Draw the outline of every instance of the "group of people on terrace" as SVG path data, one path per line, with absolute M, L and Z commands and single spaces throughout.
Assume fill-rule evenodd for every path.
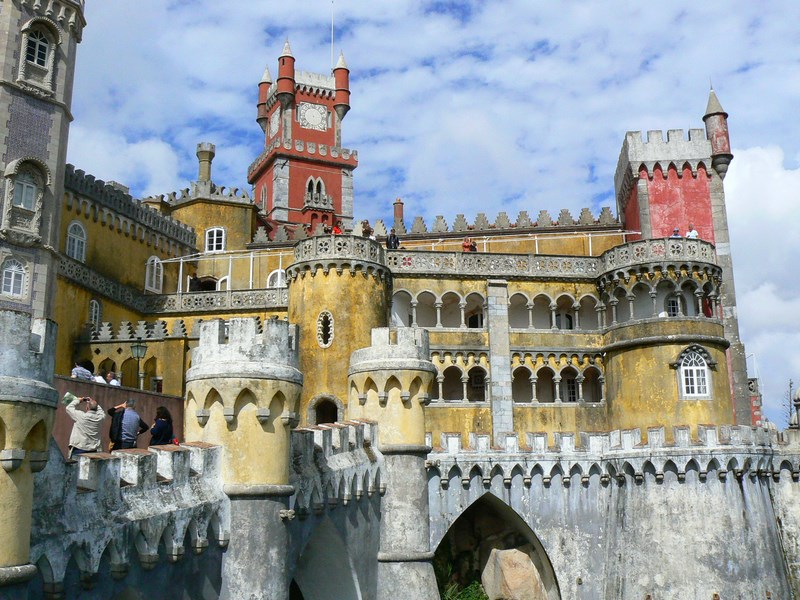
M 79 397 L 67 392 L 62 400 L 66 405 L 66 413 L 74 422 L 69 441 L 69 459 L 84 453 L 102 452 L 102 428 L 107 416 L 112 418 L 109 433 L 110 443 L 107 451 L 136 448 L 139 436 L 148 431 L 151 435 L 149 446 L 165 445 L 177 443 L 173 429 L 172 417 L 168 409 L 162 405 L 157 408 L 152 426 L 148 425 L 135 409 L 136 400 L 132 398 L 105 411 L 96 400 L 89 396 Z
M 93 373 L 87 366 L 93 366 L 89 360 L 85 363 L 76 363 L 71 371 L 71 378 L 80 379 L 97 383 L 107 384 L 113 386 L 120 386 L 121 384 L 114 371 L 108 371 L 100 370 L 96 373 Z
M 681 238 L 685 237 L 687 239 L 698 239 L 699 235 L 698 231 L 693 227 L 695 226 L 690 222 L 685 236 L 681 235 L 679 227 L 674 227 L 672 234 L 671 233 L 670 238 Z

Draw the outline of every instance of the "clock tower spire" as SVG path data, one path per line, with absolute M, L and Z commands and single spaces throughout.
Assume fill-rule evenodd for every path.
M 307 233 L 312 233 L 320 226 L 332 226 L 340 219 L 346 229 L 352 226 L 353 210 L 353 189 L 352 174 L 357 165 L 357 153 L 341 146 L 341 124 L 350 107 L 349 71 L 342 53 L 330 76 L 295 70 L 295 60 L 287 40 L 278 62 L 278 75 L 274 83 L 267 69 L 259 84 L 257 120 L 265 135 L 265 149 L 248 169 L 248 182 L 254 186 L 256 202 L 271 239 L 282 225 L 292 232 L 304 227 Z

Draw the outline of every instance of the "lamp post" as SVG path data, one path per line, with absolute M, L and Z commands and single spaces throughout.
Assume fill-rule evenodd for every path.
M 131 354 L 137 361 L 137 368 L 139 383 L 139 389 L 144 389 L 144 373 L 141 369 L 141 359 L 145 356 L 147 349 L 147 345 L 139 338 L 137 338 L 135 343 L 131 344 Z

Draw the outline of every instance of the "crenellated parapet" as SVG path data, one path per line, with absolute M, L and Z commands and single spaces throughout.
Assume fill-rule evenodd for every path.
M 687 169 L 695 179 L 701 171 L 707 175 L 711 162 L 712 147 L 703 129 L 689 129 L 688 135 L 681 129 L 667 130 L 666 141 L 661 130 L 648 131 L 645 140 L 640 131 L 627 132 L 620 154 L 614 179 L 619 209 L 624 210 L 630 193 L 642 170 L 646 171 L 646 176 L 652 180 L 658 170 L 664 178 L 670 169 L 676 171 L 678 177 L 682 177 Z
M 209 180 L 192 181 L 191 187 L 175 192 L 147 197 L 142 201 L 149 203 L 164 203 L 175 209 L 183 204 L 201 199 L 249 205 L 253 203 L 248 191 L 234 187 L 228 188 L 224 186 L 220 186 Z
M 546 487 L 556 482 L 565 487 L 572 485 L 640 484 L 647 475 L 656 483 L 662 483 L 666 473 L 672 473 L 682 483 L 690 471 L 699 482 L 705 482 L 710 472 L 723 481 L 728 476 L 736 478 L 780 478 L 783 470 L 796 482 L 800 477 L 800 440 L 788 441 L 765 429 L 735 426 L 699 426 L 694 440 L 688 426 L 673 426 L 673 442 L 666 442 L 664 426 L 647 429 L 647 440 L 643 442 L 640 428 L 599 433 L 556 433 L 550 438 L 547 433 L 526 433 L 522 442 L 516 433 L 507 433 L 492 445 L 489 433 L 477 432 L 469 434 L 469 446 L 463 447 L 461 433 L 442 433 L 439 440 L 432 440 L 428 434 L 429 442 L 438 443 L 429 457 L 430 468 L 436 470 L 444 490 L 455 480 L 466 488 L 476 485 L 494 489 L 495 483 L 508 488 L 513 477 L 519 475 L 519 483 L 529 487 L 534 483 Z
M 51 443 L 49 466 L 36 476 L 36 497 L 33 508 L 31 563 L 37 565 L 49 597 L 57 597 L 72 559 L 80 572 L 80 578 L 84 588 L 91 589 L 104 556 L 110 556 L 111 575 L 118 579 L 126 577 L 133 560 L 138 560 L 142 569 L 151 570 L 159 561 L 159 545 L 169 562 L 177 562 L 190 552 L 200 555 L 213 542 L 225 548 L 229 539 L 230 503 L 222 490 L 221 465 L 221 448 L 201 443 L 189 443 L 181 446 L 165 446 L 82 455 L 75 461 L 64 461 L 56 445 Z M 184 544 L 188 537 L 189 552 Z
M 345 168 L 356 169 L 358 162 L 358 152 L 352 149 L 305 141 L 301 139 L 283 139 L 279 136 L 266 145 L 265 149 L 251 164 L 248 169 L 248 180 L 266 164 L 268 160 L 272 159 L 276 156 L 284 156 L 310 160 L 335 162 Z
M 381 480 L 382 457 L 377 448 L 377 423 L 359 420 L 297 428 L 292 434 L 292 471 L 289 482 L 296 490 L 290 501 L 290 507 L 301 521 L 311 515 L 322 516 L 329 511 L 383 495 L 386 491 L 385 483 Z
M 86 25 L 86 21 L 84 16 L 85 0 L 22 0 L 21 4 L 32 11 L 41 12 L 41 14 L 57 23 L 62 28 L 71 32 L 77 42 L 81 42 L 83 29 Z
M 98 179 L 71 165 L 67 165 L 65 173 L 65 201 L 67 210 L 83 214 L 108 227 L 135 239 L 160 247 L 162 243 L 161 237 L 167 238 L 163 242 L 176 246 L 172 254 L 181 255 L 183 249 L 194 249 L 196 242 L 196 235 L 193 228 L 159 212 L 131 196 L 127 191 Z
M 437 215 L 429 227 L 422 216 L 413 217 L 410 229 L 404 232 L 410 238 L 432 234 L 449 234 L 510 233 L 517 231 L 527 231 L 532 229 L 546 231 L 550 230 L 561 231 L 565 228 L 598 228 L 619 227 L 619 221 L 612 213 L 610 207 L 603 207 L 596 217 L 589 208 L 582 208 L 576 219 L 568 209 L 561 209 L 555 218 L 546 210 L 542 210 L 533 218 L 523 209 L 513 222 L 505 211 L 500 211 L 493 222 L 483 213 L 478 213 L 473 223 L 468 222 L 463 214 L 457 214 L 452 224 L 448 224 L 443 215 Z M 383 220 L 377 220 L 375 226 L 375 234 L 382 237 L 387 235 L 388 229 Z

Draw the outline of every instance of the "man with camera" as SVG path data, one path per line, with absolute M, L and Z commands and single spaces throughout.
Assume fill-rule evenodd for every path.
M 101 427 L 106 415 L 96 401 L 90 397 L 75 397 L 66 407 L 67 413 L 74 422 L 69 442 L 70 458 L 74 457 L 80 454 L 99 451 L 101 447 Z

